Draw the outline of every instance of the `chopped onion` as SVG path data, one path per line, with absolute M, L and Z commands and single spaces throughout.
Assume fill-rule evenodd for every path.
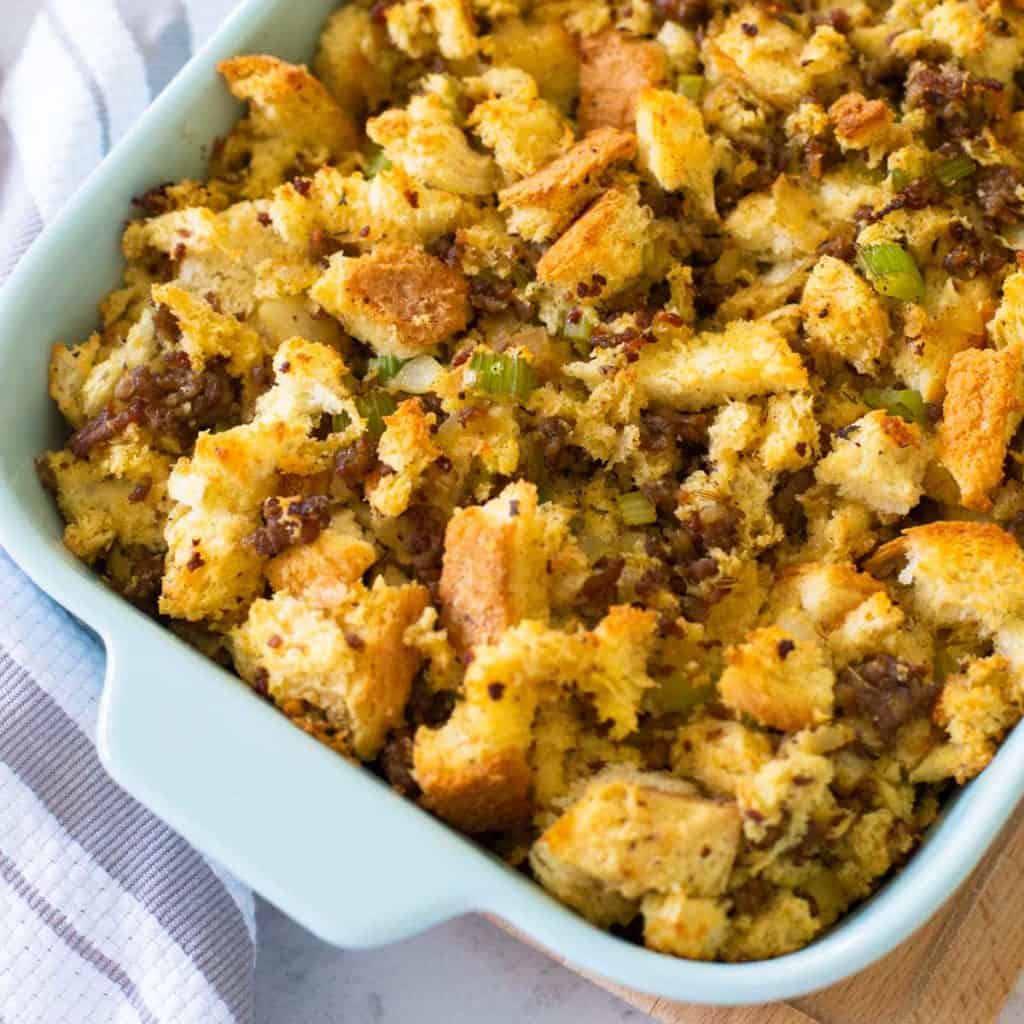
M 617 503 L 624 522 L 629 526 L 649 525 L 657 521 L 657 515 L 654 505 L 639 491 L 634 491 L 617 496 Z
M 432 357 L 424 355 L 413 358 L 405 363 L 391 378 L 389 382 L 389 389 L 420 395 L 432 391 L 443 369 L 440 363 Z
M 887 242 L 861 246 L 859 250 L 860 263 L 870 278 L 876 291 L 880 294 L 910 302 L 919 302 L 923 296 L 924 284 L 919 270 L 912 256 L 898 244 Z

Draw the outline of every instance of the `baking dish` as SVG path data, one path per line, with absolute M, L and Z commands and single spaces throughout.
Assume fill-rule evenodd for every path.
M 793 996 L 831 984 L 883 955 L 933 914 L 977 862 L 1012 811 L 1024 776 L 1024 733 L 1016 731 L 984 774 L 952 802 L 922 849 L 873 899 L 803 951 L 757 964 L 705 964 L 678 960 L 628 944 L 589 925 L 504 864 L 397 796 L 371 774 L 344 761 L 293 727 L 240 683 L 115 596 L 61 547 L 59 517 L 35 478 L 33 456 L 60 441 L 60 418 L 50 404 L 45 382 L 49 345 L 85 335 L 94 323 L 96 300 L 118 282 L 120 226 L 130 213 L 130 197 L 157 183 L 201 172 L 205 145 L 226 129 L 238 110 L 214 74 L 216 61 L 239 52 L 270 52 L 294 61 L 310 57 L 321 23 L 337 0 L 249 0 L 171 85 L 30 252 L 0 295 L 0 377 L 8 386 L 0 408 L 0 542 L 38 583 L 99 633 L 107 647 L 108 665 L 99 732 L 100 754 L 115 780 L 198 846 L 320 936 L 341 946 L 360 947 L 394 940 L 466 911 L 483 911 L 502 918 L 575 965 L 618 983 L 672 999 L 719 1004 L 755 1003 Z

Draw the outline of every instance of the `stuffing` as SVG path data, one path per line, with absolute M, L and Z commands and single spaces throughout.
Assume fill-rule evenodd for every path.
M 820 461 L 815 471 L 816 478 L 822 483 L 835 486 L 844 498 L 862 503 L 884 517 L 894 517 L 907 514 L 918 502 L 924 492 L 924 479 L 929 457 L 928 447 L 918 426 L 879 409 L 867 414 L 845 428 L 836 437 L 831 452 Z
M 636 105 L 636 129 L 640 167 L 654 178 L 663 189 L 669 192 L 682 191 L 690 198 L 697 213 L 708 219 L 716 219 L 714 192 L 714 155 L 699 109 L 691 100 L 682 95 L 661 89 L 645 88 L 639 94 Z
M 847 93 L 835 101 L 829 109 L 829 118 L 834 126 L 835 136 L 842 150 L 867 151 L 869 166 L 876 166 L 885 154 L 897 148 L 907 140 L 907 132 L 895 128 L 895 114 L 885 101 L 879 99 L 867 100 L 861 93 Z
M 879 888 L 924 839 L 950 791 L 985 770 L 1024 712 L 1024 484 L 1021 479 L 1024 199 L 1024 17 L 997 0 L 922 0 L 829 6 L 584 0 L 369 0 L 328 12 L 310 69 L 267 56 L 235 56 L 219 65 L 240 117 L 210 148 L 207 173 L 142 191 L 122 232 L 123 280 L 96 303 L 96 325 L 51 350 L 47 386 L 67 430 L 35 466 L 63 521 L 65 547 L 118 594 L 236 675 L 294 725 L 512 865 L 585 917 L 668 955 L 723 962 L 771 958 L 805 946 Z
M 579 104 L 577 116 L 581 130 L 585 132 L 604 127 L 633 130 L 635 124 L 638 98 L 643 87 L 660 85 L 667 73 L 667 60 L 665 52 L 657 42 L 630 39 L 619 31 L 609 30 L 595 35 L 584 36 L 580 41 Z
M 604 299 L 618 292 L 644 270 L 644 255 L 648 237 L 647 230 L 653 218 L 649 209 L 641 204 L 637 190 L 609 189 L 551 246 L 538 263 L 536 270 L 538 280 L 557 286 L 577 296 L 581 284 L 588 288 L 587 298 Z
M 948 374 L 939 439 L 942 460 L 960 488 L 960 500 L 965 507 L 984 511 L 991 507 L 990 493 L 1002 482 L 1008 445 L 1024 416 L 1024 379 L 1021 372 L 1021 345 L 1016 344 L 1001 351 L 970 349 L 953 356 Z
M 956 281 L 950 278 L 935 287 L 926 287 L 925 306 L 911 306 L 904 317 L 904 343 L 893 350 L 892 366 L 898 377 L 920 392 L 925 401 L 940 403 L 943 399 L 950 366 L 955 355 L 966 349 L 979 346 L 984 340 L 987 321 L 991 314 L 991 285 L 983 279 Z
M 342 733 L 359 759 L 369 760 L 379 752 L 388 731 L 399 724 L 420 659 L 417 651 L 404 643 L 404 633 L 418 618 L 427 603 L 427 591 L 418 585 L 390 586 L 378 579 L 371 588 L 353 587 L 349 599 L 328 610 L 283 592 L 254 602 L 244 622 L 231 632 L 231 647 L 240 673 L 247 682 L 264 690 L 287 713 L 294 702 L 311 706 L 323 715 L 330 727 Z
M 679 890 L 697 897 L 713 897 L 723 893 L 738 845 L 741 818 L 734 804 L 701 798 L 689 784 L 663 775 L 613 772 L 590 783 L 576 802 L 538 839 L 531 851 L 531 865 L 546 886 L 585 915 L 602 919 L 609 900 L 607 891 L 634 905 L 648 892 L 667 894 Z
M 536 489 L 530 484 L 516 482 L 486 504 L 457 510 L 447 526 L 444 548 L 444 560 L 439 590 L 446 623 L 456 644 L 464 649 L 497 641 L 506 630 L 524 619 L 545 621 L 549 612 L 549 560 L 564 541 L 563 524 L 538 506 Z
M 85 458 L 78 458 L 70 449 L 48 454 L 43 461 L 44 471 L 54 483 L 61 512 L 65 520 L 64 542 L 76 556 L 90 563 L 103 556 L 115 545 L 122 548 L 135 547 L 156 552 L 164 550 L 163 523 L 168 513 L 167 483 L 171 462 L 168 457 L 152 450 L 137 437 L 129 434 L 101 449 L 94 450 Z
M 316 538 L 308 543 L 289 547 L 265 563 L 262 571 L 273 591 L 286 593 L 320 607 L 329 608 L 339 605 L 350 595 L 353 587 L 377 559 L 376 549 L 350 511 L 336 512 Z
M 784 175 L 779 175 L 770 190 L 746 194 L 726 218 L 723 225 L 726 233 L 739 248 L 755 256 L 779 260 L 813 256 L 828 236 L 828 230 L 823 223 L 813 195 Z
M 904 530 L 901 536 L 879 548 L 865 566 L 876 575 L 884 574 L 901 562 L 905 562 L 899 573 L 899 582 L 911 587 L 915 607 L 922 617 L 939 627 L 954 627 L 961 624 L 977 625 L 989 636 L 1024 613 L 1024 555 L 1013 536 L 993 523 L 958 521 L 940 521 Z
M 679 730 L 672 748 L 671 761 L 673 772 L 680 777 L 695 780 L 710 793 L 722 797 L 735 797 L 740 781 L 753 775 L 772 757 L 773 749 L 769 736 L 739 722 L 705 716 L 695 717 Z
M 436 416 L 424 413 L 419 399 L 410 399 L 400 405 L 396 412 L 383 418 L 385 428 L 378 444 L 378 458 L 391 472 L 381 475 L 367 495 L 370 504 L 377 513 L 388 516 L 397 516 L 405 512 L 425 470 L 442 455 L 442 451 L 434 444 L 431 435 L 431 428 L 436 422 Z
M 761 724 L 788 732 L 826 722 L 832 713 L 834 675 L 827 657 L 816 641 L 796 639 L 779 627 L 764 627 L 752 632 L 745 642 L 726 651 L 727 666 L 719 682 L 719 692 L 724 703 L 735 710 L 748 714 Z
M 728 918 L 723 900 L 690 896 L 681 889 L 667 894 L 650 894 L 644 897 L 641 907 L 644 921 L 644 942 L 649 948 L 689 959 L 713 960 L 724 944 L 728 931 Z
M 522 81 L 521 88 L 513 95 L 496 95 L 475 106 L 467 122 L 480 138 L 485 147 L 493 152 L 495 161 L 509 183 L 535 173 L 574 144 L 575 139 L 572 127 L 552 104 L 538 97 L 535 81 L 522 73 L 517 74 Z M 500 72 L 492 71 L 488 74 L 492 79 Z
M 497 24 L 485 42 L 495 67 L 513 67 L 522 69 L 535 80 L 541 97 L 552 103 L 564 114 L 569 114 L 579 91 L 579 58 L 576 42 L 571 33 L 557 20 L 533 22 L 510 19 Z
M 576 691 L 589 702 L 613 739 L 620 739 L 636 728 L 638 710 L 644 691 L 654 686 L 644 667 L 652 645 L 655 623 L 654 613 L 622 606 L 613 608 L 594 630 L 568 633 L 528 620 L 504 631 L 496 642 L 476 647 L 464 680 L 464 698 L 441 729 L 418 729 L 414 747 L 414 776 L 423 793 L 423 805 L 466 832 L 481 832 L 524 824 L 532 812 L 531 726 L 539 703 L 556 700 Z
M 835 356 L 850 363 L 859 373 L 871 373 L 876 371 L 886 352 L 891 336 L 891 325 L 883 302 L 862 277 L 846 263 L 831 256 L 822 256 L 815 265 L 804 287 L 801 304 L 805 334 L 812 351 Z
M 357 132 L 352 119 L 332 98 L 324 86 L 303 66 L 292 65 L 269 56 L 241 56 L 222 61 L 218 67 L 233 95 L 249 104 L 249 114 L 227 138 L 216 160 L 228 173 L 236 163 L 245 168 L 245 194 L 252 196 L 263 194 L 284 179 L 287 170 L 300 160 L 313 167 L 344 156 L 356 144 Z
M 369 138 L 383 148 L 388 160 L 400 167 L 414 180 L 427 186 L 461 195 L 476 196 L 491 192 L 495 185 L 495 167 L 491 158 L 472 149 L 462 131 L 454 121 L 452 112 L 439 95 L 430 93 L 413 97 L 405 109 L 393 108 L 367 121 L 366 128 Z
M 993 656 L 988 658 L 971 660 L 965 670 L 950 677 L 946 682 L 935 706 L 934 717 L 936 724 L 945 730 L 949 738 L 947 742 L 931 751 L 913 772 L 915 781 L 935 781 L 952 776 L 960 785 L 976 776 L 987 766 L 1006 732 L 1020 720 L 1022 713 L 1022 698 L 1018 677 L 1005 657 Z
M 610 128 L 602 128 L 589 133 L 567 152 L 533 175 L 499 192 L 500 209 L 507 210 L 509 229 L 532 243 L 546 241 L 561 232 L 584 206 L 601 193 L 600 182 L 606 171 L 615 164 L 631 160 L 636 155 L 636 138 L 632 133 Z
M 436 53 L 449 60 L 468 59 L 476 53 L 478 43 L 472 10 L 465 0 L 404 0 L 387 7 L 384 17 L 389 36 L 396 47 L 410 57 L 421 58 Z
M 337 318 L 349 332 L 384 355 L 411 356 L 431 349 L 465 327 L 469 316 L 468 285 L 463 275 L 417 247 L 399 242 L 378 246 L 370 255 L 358 257 L 333 256 L 327 270 L 311 289 L 311 295 L 325 310 Z
M 210 360 L 224 359 L 231 376 L 243 377 L 264 361 L 264 348 L 256 331 L 232 317 L 218 312 L 206 301 L 200 300 L 185 290 L 172 285 L 153 286 L 152 295 L 154 303 L 170 311 L 180 332 L 180 346 L 188 356 L 193 369 L 202 370 Z
M 385 29 L 375 22 L 369 9 L 353 4 L 347 4 L 331 15 L 323 29 L 312 70 L 341 108 L 354 116 L 379 107 L 390 91 L 395 61 L 388 51 Z
M 798 355 L 790 349 L 783 335 L 767 321 L 730 323 L 722 332 L 706 332 L 693 337 L 682 336 L 643 348 L 637 365 L 639 385 L 650 400 L 661 402 L 681 410 L 698 410 L 710 407 L 731 399 L 746 399 L 753 396 L 806 388 L 808 384 L 807 374 Z

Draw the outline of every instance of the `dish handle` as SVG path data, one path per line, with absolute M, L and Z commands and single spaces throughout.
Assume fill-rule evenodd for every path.
M 455 867 L 483 857 L 419 808 L 398 796 L 368 771 L 346 761 L 299 730 L 242 683 L 139 614 L 128 610 L 115 636 L 106 636 L 108 665 L 97 733 L 100 758 L 114 780 L 195 846 L 324 940 L 348 948 L 372 947 L 411 935 L 477 907 L 473 881 L 483 873 Z

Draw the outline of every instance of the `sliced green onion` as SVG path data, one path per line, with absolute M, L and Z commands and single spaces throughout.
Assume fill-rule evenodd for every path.
M 699 102 L 702 96 L 705 85 L 705 80 L 703 76 L 695 74 L 680 74 L 677 80 L 677 91 L 695 103 Z
M 476 389 L 494 397 L 509 398 L 524 398 L 533 390 L 535 383 L 533 372 L 527 360 L 515 354 L 507 353 L 475 352 L 470 361 L 469 368 L 473 376 L 472 384 Z
M 356 399 L 356 405 L 359 412 L 367 422 L 367 431 L 372 438 L 379 439 L 385 430 L 384 417 L 391 415 L 396 411 L 397 407 L 393 398 L 386 393 L 377 391 Z
M 376 375 L 377 381 L 381 384 L 386 384 L 399 373 L 406 361 L 394 355 L 385 355 L 376 357 L 370 359 L 368 365 L 368 373 Z
M 908 422 L 912 422 L 924 425 L 926 418 L 925 405 L 922 397 L 918 391 L 911 389 L 866 389 L 863 393 L 863 400 L 871 409 L 881 409 Z
M 937 165 L 934 171 L 935 177 L 944 188 L 953 188 L 956 184 L 972 175 L 975 170 L 975 165 L 973 160 L 965 154 L 960 154 Z
M 377 150 L 369 159 L 366 164 L 364 174 L 367 179 L 372 178 L 382 171 L 386 171 L 392 167 L 392 163 L 387 157 L 383 150 Z
M 658 518 L 654 505 L 639 491 L 633 491 L 618 496 L 616 500 L 623 520 L 627 526 L 636 526 L 654 524 Z
M 333 432 L 338 433 L 343 431 L 351 425 L 351 418 L 347 412 L 343 411 L 337 414 L 332 417 L 332 428 Z
M 891 180 L 891 185 L 894 191 L 899 191 L 906 187 L 911 182 L 911 175 L 899 168 L 897 168 L 892 171 L 890 176 Z
M 878 243 L 859 247 L 860 264 L 870 277 L 875 290 L 880 294 L 908 302 L 919 302 L 923 296 L 924 283 L 913 257 L 897 243 Z

